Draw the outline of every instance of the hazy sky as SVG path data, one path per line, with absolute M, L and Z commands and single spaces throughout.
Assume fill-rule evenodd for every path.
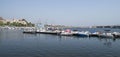
M 83 26 L 100 25 L 116 25 L 120 24 L 120 0 L 0 0 L 0 16 L 4 18 L 10 19 L 17 18 L 24 18 L 28 20 L 29 21 L 36 23 L 41 21 L 43 23 L 56 24 L 70 25 L 79 26 Z

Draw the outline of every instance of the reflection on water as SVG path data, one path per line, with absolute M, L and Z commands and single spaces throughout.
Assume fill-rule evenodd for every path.
M 98 38 L 94 37 L 94 38 L 92 37 L 88 38 L 90 37 L 84 38 L 77 37 L 61 36 L 45 34 L 24 34 L 20 31 L 4 30 L 5 31 L 0 31 L 0 57 L 119 57 L 120 55 L 120 50 L 119 52 L 120 48 L 119 49 L 120 45 L 120 39 L 118 38 L 119 39 L 105 38 Z

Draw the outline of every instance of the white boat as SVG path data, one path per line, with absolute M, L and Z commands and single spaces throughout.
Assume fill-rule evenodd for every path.
M 115 38 L 120 38 L 120 32 L 114 32 L 112 33 Z
M 36 30 L 34 29 L 26 29 L 22 32 L 25 33 L 32 33 L 32 34 L 36 33 Z
M 102 33 L 100 32 L 96 32 L 92 33 L 88 36 L 93 37 L 100 37 L 98 36 Z
M 37 29 L 37 33 L 46 34 L 56 34 L 56 35 L 60 34 L 60 31 L 59 30 L 55 30 L 55 31 L 43 29 L 39 29 L 38 31 Z
M 72 36 L 74 34 L 70 31 L 72 30 L 67 29 L 67 30 L 61 32 L 60 35 L 65 36 Z
M 98 35 L 100 36 L 98 37 L 105 38 L 114 38 L 113 34 L 111 33 L 103 33 Z
M 99 37 L 102 38 L 114 38 L 114 36 L 110 31 L 112 30 L 104 30 L 104 32 L 99 34 Z
M 59 35 L 66 36 L 72 36 L 73 34 L 74 33 L 63 32 Z

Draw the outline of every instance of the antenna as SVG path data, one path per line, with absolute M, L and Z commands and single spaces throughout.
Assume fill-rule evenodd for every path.
M 37 27 L 35 28 L 40 28 L 42 23 L 41 24 L 41 19 L 38 19 L 38 20 L 35 26 Z M 39 22 L 39 20 L 40 20 L 40 21 Z

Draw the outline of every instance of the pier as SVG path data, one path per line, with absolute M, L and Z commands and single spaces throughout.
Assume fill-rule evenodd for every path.
M 64 30 L 52 29 L 48 29 L 48 27 L 46 31 L 46 29 L 34 29 L 28 30 L 24 30 L 23 33 L 37 34 L 49 34 L 63 36 L 71 36 L 84 37 L 93 37 L 106 38 L 120 38 L 120 32 L 106 32 L 109 30 L 106 31 L 105 29 L 105 32 L 98 32 L 92 33 L 88 31 L 75 31 L 67 29 L 68 30 Z
M 120 25 L 107 25 L 105 26 L 92 26 L 92 28 L 111 28 L 116 29 L 120 29 Z

